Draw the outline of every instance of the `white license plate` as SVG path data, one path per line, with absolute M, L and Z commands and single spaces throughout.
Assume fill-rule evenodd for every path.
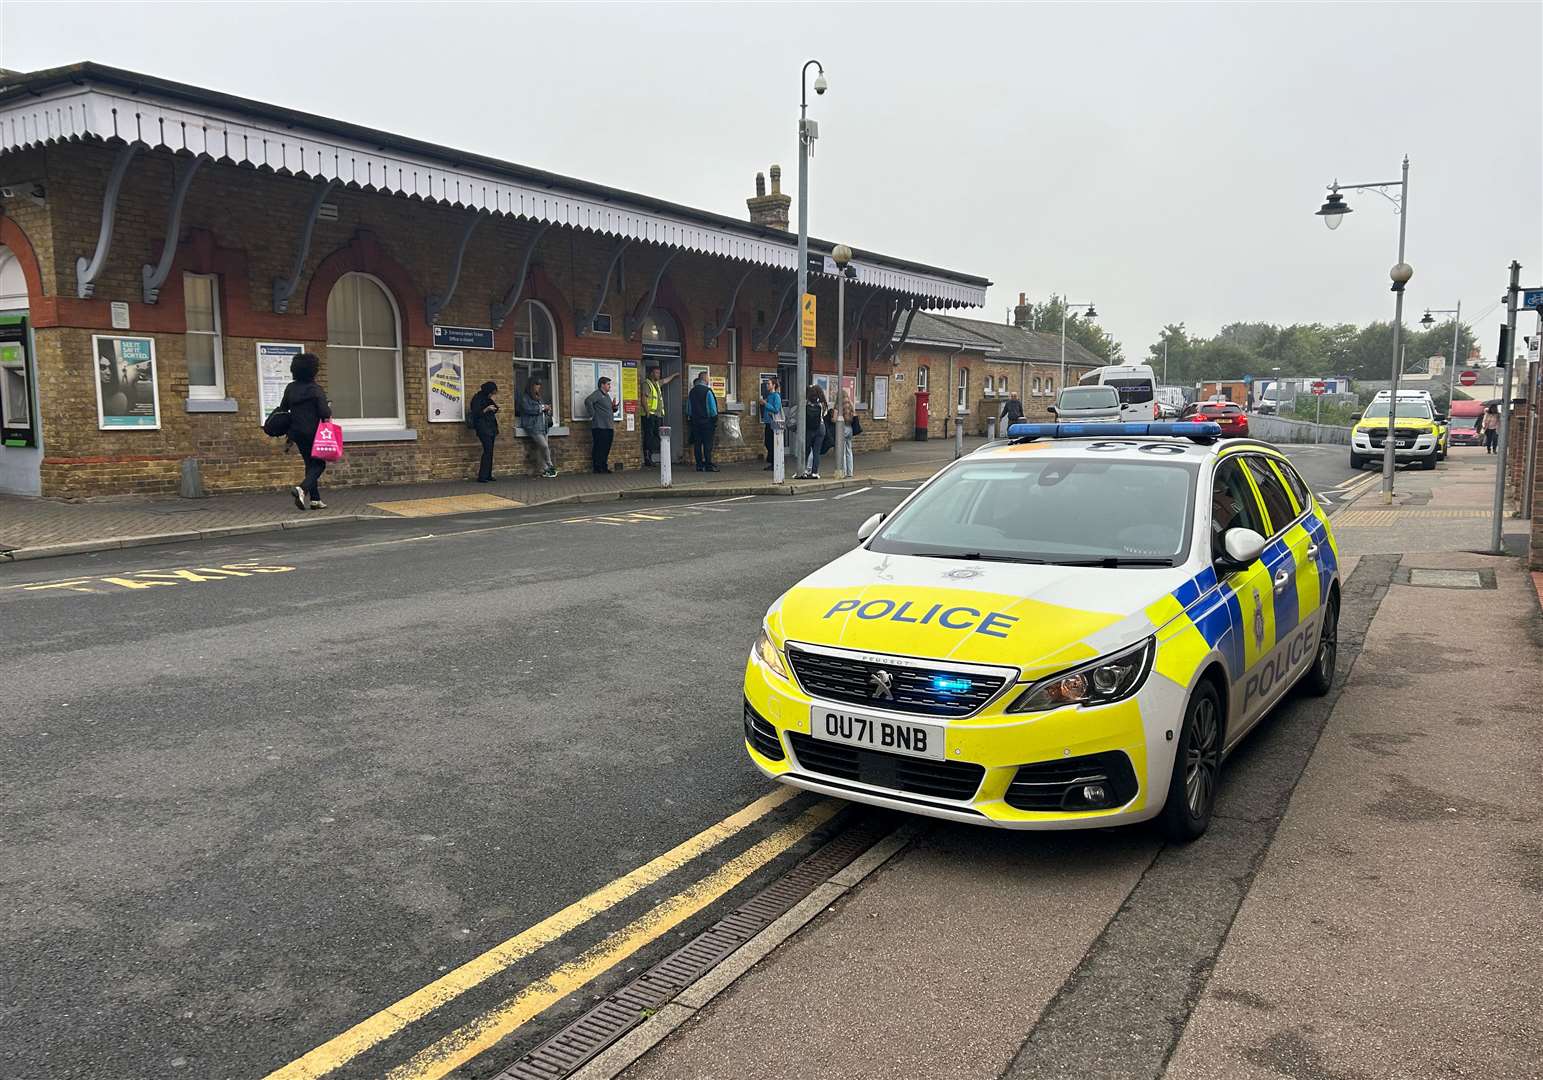
M 943 727 L 874 716 L 817 704 L 811 707 L 810 734 L 816 739 L 909 756 L 942 760 L 945 756 L 945 731 Z

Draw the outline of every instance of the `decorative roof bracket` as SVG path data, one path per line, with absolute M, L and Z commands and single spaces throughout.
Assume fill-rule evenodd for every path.
M 866 312 L 874 299 L 881 295 L 881 290 L 875 289 L 870 291 L 868 296 L 864 299 L 845 329 L 844 341 L 849 348 L 855 338 L 857 330 L 861 327 Z
M 774 317 L 766 326 L 755 328 L 752 333 L 752 349 L 758 350 L 771 348 L 770 339 L 772 333 L 780 320 L 796 282 L 796 277 L 790 277 L 779 301 Z
M 609 294 L 611 280 L 626 248 L 632 243 L 631 238 L 621 238 L 613 245 L 612 254 L 604 278 L 597 291 L 594 302 L 588 310 L 580 309 L 575 311 L 576 319 L 575 332 L 579 337 L 587 336 L 591 331 L 595 315 L 600 311 Z
M 435 293 L 428 296 L 425 302 L 427 324 L 431 327 L 436 324 L 438 314 L 449 304 L 456 292 L 464 258 L 464 253 L 472 233 L 479 222 L 486 216 L 486 212 L 480 210 L 470 218 L 465 227 L 456 250 L 450 273 L 450 279 L 443 294 Z
M 309 252 L 315 224 L 318 219 L 323 202 L 338 181 L 330 179 L 317 187 L 304 223 L 296 256 L 288 278 L 275 278 L 273 288 L 273 309 L 275 313 L 284 314 L 288 312 L 290 302 L 294 295 Z
M 704 347 L 709 348 L 715 347 L 719 338 L 727 328 L 729 323 L 733 320 L 737 298 L 746 282 L 753 272 L 753 268 L 748 268 L 736 284 L 726 305 L 723 309 L 723 316 L 720 322 L 715 326 L 705 326 L 703 334 Z
M 890 339 L 878 359 L 882 360 L 894 356 L 907 340 L 912 323 L 916 314 L 920 310 L 921 304 L 920 299 L 914 299 L 907 305 L 903 303 L 897 305 L 894 321 L 891 326 Z M 897 339 L 894 334 L 894 325 L 898 323 L 901 310 L 907 310 L 907 315 L 904 327 Z
M 125 174 L 130 162 L 143 146 L 138 143 L 127 143 L 120 147 L 112 167 L 104 195 L 99 234 L 95 251 L 91 259 L 81 256 L 76 259 L 77 297 L 87 299 L 94 297 L 96 279 L 104 267 L 109 254 L 118 200 Z
M 541 222 L 527 242 L 520 263 L 519 271 L 502 301 L 490 305 L 490 327 L 495 330 L 499 329 L 516 306 L 524 289 L 531 263 L 538 244 L 543 234 L 550 226 L 550 222 Z
M 650 289 L 646 297 L 632 314 L 625 316 L 623 322 L 623 335 L 625 340 L 631 340 L 640 329 L 649 312 L 653 307 L 663 275 L 676 254 L 676 250 L 671 250 L 666 256 L 656 272 Z
M 146 304 L 157 304 L 160 291 L 170 273 L 179 239 L 181 214 L 192 180 L 201 165 L 210 158 L 206 155 L 198 155 L 189 160 L 178 160 L 176 167 L 176 175 L 162 250 L 158 264 L 152 267 L 149 263 L 142 265 L 143 297 Z

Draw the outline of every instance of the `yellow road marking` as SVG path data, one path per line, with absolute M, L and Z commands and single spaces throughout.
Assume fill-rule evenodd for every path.
M 368 505 L 400 517 L 416 517 L 439 516 L 471 511 L 482 511 L 512 509 L 524 506 L 523 502 L 489 494 L 466 494 L 468 495 L 435 497 L 372 503 Z
M 560 967 L 541 980 L 532 983 L 488 1013 L 451 1033 L 387 1074 L 387 1080 L 436 1080 L 497 1044 L 503 1038 L 570 993 L 582 987 L 719 898 L 830 819 L 843 807 L 843 803 L 826 799 L 711 874 L 664 901 L 632 923 L 620 929 L 576 959 Z
M 238 563 L 219 567 L 198 567 L 191 569 L 145 570 L 130 571 L 121 576 L 81 577 L 44 582 L 21 583 L 2 587 L 0 591 L 17 590 L 32 592 L 60 589 L 81 592 L 102 592 L 89 586 L 99 583 L 130 590 L 139 590 L 188 582 L 195 583 L 221 581 L 233 577 L 249 577 L 255 574 L 287 573 L 295 570 L 295 566 L 265 565 Z
M 614 880 L 391 1005 L 271 1074 L 264 1080 L 313 1080 L 338 1068 L 365 1051 L 539 949 L 640 891 L 726 840 L 798 795 L 797 788 L 780 787 L 638 868 Z

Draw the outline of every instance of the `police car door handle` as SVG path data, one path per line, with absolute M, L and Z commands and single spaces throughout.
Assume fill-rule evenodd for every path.
M 1275 576 L 1274 582 L 1275 591 L 1278 593 L 1282 592 L 1290 581 L 1291 577 L 1291 572 L 1285 568 L 1281 568 Z
M 1320 549 L 1319 545 L 1315 543 L 1306 548 L 1306 555 L 1310 558 L 1315 558 L 1318 554 Z

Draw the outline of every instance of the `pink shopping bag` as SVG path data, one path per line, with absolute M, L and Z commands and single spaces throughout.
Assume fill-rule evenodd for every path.
M 329 421 L 323 421 L 318 426 L 311 452 L 313 457 L 325 461 L 339 461 L 343 456 L 343 433 L 339 425 Z

